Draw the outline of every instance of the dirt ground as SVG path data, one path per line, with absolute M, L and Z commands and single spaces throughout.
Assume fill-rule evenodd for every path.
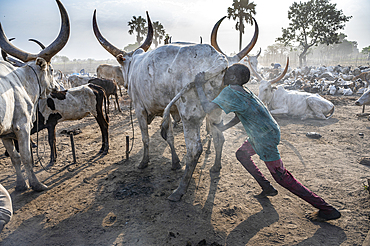
M 128 104 L 123 97 L 120 101 L 123 113 L 110 109 L 110 150 L 107 156 L 96 155 L 101 145 L 101 134 L 95 119 L 91 116 L 79 121 L 62 123 L 57 126 L 57 141 L 58 159 L 56 165 L 47 173 L 38 163 L 35 168 L 38 179 L 48 186 L 49 190 L 38 193 L 30 189 L 23 193 L 15 192 L 15 172 L 9 158 L 4 155 L 4 146 L 0 147 L 1 184 L 9 191 L 13 200 L 14 215 L 1 234 L 1 245 L 146 245 L 173 245 L 177 246 L 204 245 L 233 245 L 362 245 L 369 231 L 370 208 L 369 193 L 364 188 L 369 176 L 369 163 L 361 162 L 362 157 L 370 157 L 370 121 L 365 117 L 356 116 L 363 108 L 353 105 L 357 96 L 327 96 L 336 106 L 335 114 L 328 120 L 302 120 L 288 117 L 276 117 L 281 128 L 282 138 L 279 148 L 285 166 L 300 182 L 340 210 L 342 217 L 338 220 L 326 222 L 313 222 L 304 217 L 306 213 L 316 211 L 313 207 L 281 187 L 275 182 L 262 161 L 255 155 L 254 160 L 264 174 L 279 191 L 277 196 L 258 200 L 252 196 L 260 192 L 259 186 L 236 160 L 235 151 L 247 137 L 241 125 L 226 131 L 221 173 L 215 175 L 209 171 L 214 161 L 213 144 L 209 155 L 206 151 L 207 141 L 205 131 L 202 126 L 203 153 L 196 168 L 187 193 L 180 202 L 172 202 L 166 199 L 178 185 L 184 170 L 185 145 L 181 123 L 176 129 L 176 148 L 184 169 L 172 171 L 170 152 L 166 142 L 161 138 L 159 126 L 161 118 L 156 118 L 149 127 L 151 161 L 144 171 L 137 168 L 143 153 L 140 130 L 134 116 L 134 143 L 128 160 L 126 160 L 126 136 L 133 137 Z M 39 134 L 39 157 L 43 157 L 42 163 L 46 165 L 50 157 L 45 131 Z M 73 163 L 69 136 L 59 134 L 63 130 L 71 130 L 77 128 L 83 132 L 74 137 L 76 148 L 77 164 Z M 318 139 L 307 138 L 306 132 L 317 132 L 323 136 Z M 250 88 L 256 92 L 258 84 L 251 84 Z M 230 120 L 231 114 L 225 117 Z

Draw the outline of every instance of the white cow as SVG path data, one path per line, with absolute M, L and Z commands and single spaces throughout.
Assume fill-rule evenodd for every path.
M 256 76 L 260 82 L 259 91 L 258 97 L 263 101 L 268 108 L 272 115 L 288 115 L 296 117 L 301 117 L 302 120 L 309 118 L 328 119 L 333 115 L 334 111 L 334 105 L 329 101 L 323 98 L 317 94 L 312 94 L 307 92 L 295 91 L 289 91 L 284 89 L 283 85 L 280 85 L 274 90 L 271 85 L 281 80 L 285 75 L 288 69 L 289 61 L 288 58 L 287 64 L 282 74 L 277 78 L 273 80 L 269 81 L 263 80 L 252 67 L 252 71 Z
M 222 79 L 226 68 L 231 64 L 240 61 L 253 47 L 258 37 L 258 27 L 255 21 L 255 34 L 250 44 L 238 54 L 229 58 L 220 53 L 213 47 L 207 44 L 173 43 L 161 46 L 151 51 L 146 52 L 150 47 L 153 35 L 153 28 L 147 12 L 148 26 L 148 36 L 140 48 L 128 53 L 113 46 L 101 35 L 96 22 L 96 10 L 93 16 L 93 29 L 97 39 L 104 48 L 115 57 L 121 66 L 124 79 L 127 84 L 128 93 L 133 103 L 141 131 L 144 148 L 144 156 L 138 168 L 144 168 L 148 166 L 149 158 L 149 143 L 148 126 L 155 116 L 161 116 L 164 110 L 171 100 L 184 88 L 190 87 L 170 110 L 174 112 L 178 112 L 182 120 L 187 151 L 185 172 L 179 186 L 168 199 L 178 201 L 185 194 L 197 162 L 202 152 L 202 146 L 200 136 L 200 127 L 206 115 L 202 107 L 196 92 L 189 84 L 193 81 L 197 73 L 206 71 L 207 82 L 204 86 L 207 93 L 208 99 L 214 99 L 222 89 Z M 221 167 L 221 153 L 224 140 L 223 134 L 211 123 L 219 123 L 221 119 L 221 109 L 209 117 L 216 151 L 216 158 L 213 170 L 218 172 Z M 182 168 L 174 147 L 174 139 L 172 131 L 172 124 L 165 132 L 166 140 L 170 145 L 172 156 L 172 169 Z
M 75 75 L 70 75 L 68 78 L 68 83 L 71 87 L 75 87 L 87 84 L 89 80 L 93 79 L 96 77 L 87 76 L 83 76 L 77 75 L 73 74 Z
M 67 13 L 60 1 L 56 0 L 61 14 L 61 29 L 59 34 L 55 41 L 38 54 L 32 54 L 22 51 L 11 44 L 6 37 L 0 23 L 0 47 L 7 53 L 24 62 L 23 67 L 15 67 L 7 62 L 0 62 L 0 136 L 15 168 L 17 177 L 16 186 L 16 190 L 21 191 L 26 190 L 28 187 L 21 171 L 21 162 L 24 165 L 31 188 L 36 191 L 42 191 L 48 188 L 38 180 L 33 170 L 30 145 L 30 131 L 36 115 L 35 105 L 39 98 L 45 98 L 48 93 L 56 87 L 53 76 L 53 69 L 50 63 L 51 58 L 59 52 L 65 45 L 69 37 L 70 29 L 69 21 Z M 13 143 L 14 138 L 18 139 L 19 143 L 19 154 L 15 149 Z
M 125 86 L 123 87 L 127 89 L 127 83 L 124 81 L 122 72 L 121 67 L 122 66 L 118 66 L 107 64 L 102 64 L 97 67 L 97 77 L 100 78 L 111 79 L 116 81 L 119 87 L 120 93 L 122 97 L 122 94 L 120 86 Z

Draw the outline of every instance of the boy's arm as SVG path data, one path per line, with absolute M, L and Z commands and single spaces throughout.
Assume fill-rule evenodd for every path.
M 220 124 L 213 124 L 222 132 L 234 126 L 240 122 L 240 120 L 236 114 L 234 115 L 236 116 L 225 125 L 224 126 L 222 121 Z
M 194 81 L 197 92 L 203 109 L 207 114 L 209 114 L 214 110 L 221 107 L 218 106 L 218 104 L 208 101 L 208 100 L 203 89 L 203 85 L 205 81 L 205 72 L 201 72 L 197 74 Z

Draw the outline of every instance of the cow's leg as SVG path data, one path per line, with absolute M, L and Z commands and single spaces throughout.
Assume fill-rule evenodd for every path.
M 183 120 L 184 131 L 184 135 L 186 144 L 187 151 L 186 156 L 186 166 L 184 174 L 177 189 L 168 197 L 169 200 L 174 201 L 179 201 L 186 192 L 188 188 L 192 175 L 197 164 L 199 158 L 202 152 L 202 146 L 200 138 L 200 122 L 191 122 L 187 120 Z
M 135 111 L 141 132 L 142 137 L 143 147 L 144 151 L 142 160 L 140 164 L 138 166 L 139 169 L 142 169 L 147 167 L 149 162 L 149 141 L 148 124 L 148 120 L 147 122 L 148 117 L 146 111 L 135 106 Z
M 215 149 L 215 162 L 211 169 L 211 172 L 219 172 L 221 169 L 221 161 L 223 145 L 225 141 L 225 139 L 223 134 L 216 126 L 215 127 L 211 121 L 211 124 L 209 125 L 211 129 L 213 141 Z
M 101 130 L 102 138 L 102 146 L 100 150 L 99 149 L 99 153 L 101 153 L 104 155 L 108 153 L 109 147 L 109 138 L 108 129 L 109 125 L 105 118 L 104 118 L 103 114 L 98 112 L 98 113 L 97 117 L 95 117 L 98 123 Z
M 16 132 L 17 139 L 19 140 L 19 148 L 21 159 L 26 171 L 29 180 L 29 184 L 34 191 L 42 191 L 47 190 L 47 187 L 38 180 L 33 170 L 32 164 L 32 160 L 30 144 L 30 132 L 29 125 L 25 126 L 23 126 L 20 130 Z
M 19 154 L 16 150 L 13 144 L 13 140 L 11 139 L 2 139 L 3 144 L 10 156 L 11 160 L 16 172 L 16 186 L 15 190 L 18 191 L 24 191 L 28 189 L 28 186 L 22 174 L 21 167 L 21 158 Z
M 54 165 L 56 161 L 57 156 L 56 143 L 56 133 L 55 128 L 56 130 L 56 124 L 50 124 L 50 122 L 47 128 L 48 132 L 48 139 L 50 150 L 50 161 L 47 167 L 50 167 Z
M 122 112 L 119 105 L 118 98 L 118 96 L 116 92 L 115 95 L 115 99 L 117 106 L 119 112 Z
M 104 155 L 108 153 L 109 147 L 109 138 L 108 129 L 109 125 L 108 121 L 109 121 L 108 116 L 107 114 L 104 118 L 103 107 L 103 103 L 106 99 L 105 94 L 102 90 L 94 89 L 93 91 L 96 97 L 96 102 L 97 100 L 96 107 L 96 115 L 94 115 L 101 130 L 102 138 L 102 146 L 100 150 L 99 149 L 99 153 L 101 153 Z M 109 103 L 109 98 L 108 101 Z
M 169 145 L 171 150 L 172 162 L 172 170 L 176 170 L 181 168 L 180 161 L 176 152 L 174 144 L 173 127 L 172 123 L 171 125 L 170 123 L 166 133 L 166 139 L 165 139 Z

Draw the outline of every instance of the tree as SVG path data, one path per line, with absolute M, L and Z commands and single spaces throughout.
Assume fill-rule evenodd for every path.
M 252 14 L 255 15 L 256 13 L 255 9 L 256 5 L 252 2 L 249 2 L 249 0 L 233 0 L 233 2 L 232 7 L 229 7 L 227 11 L 228 12 L 228 16 L 227 16 L 230 20 L 231 16 L 235 21 L 237 18 L 237 22 L 235 26 L 236 30 L 239 31 L 239 50 L 241 50 L 242 46 L 242 34 L 244 34 L 244 28 L 245 30 L 244 21 L 248 24 L 248 23 L 252 25 L 253 23 Z
M 143 36 L 147 33 L 145 33 L 146 27 L 145 29 L 146 20 L 140 16 L 139 17 L 133 16 L 133 17 L 128 23 L 128 25 L 130 28 L 128 32 L 131 36 L 135 31 L 137 34 L 136 39 L 139 44 L 141 44 L 141 42 L 144 38 L 140 35 L 144 35 Z
M 158 21 L 154 22 L 153 21 L 153 25 L 154 37 L 153 42 L 155 45 L 155 47 L 158 47 L 158 44 L 160 44 L 162 39 L 165 37 L 165 29 L 164 29 L 162 24 Z
M 286 45 L 295 42 L 297 43 L 302 52 L 299 56 L 299 63 L 301 67 L 306 64 L 306 57 L 307 53 L 312 46 L 320 44 L 326 44 L 326 45 L 338 43 L 339 39 L 339 34 L 337 31 L 344 28 L 345 24 L 353 16 L 345 16 L 341 10 L 336 10 L 336 4 L 329 3 L 330 0 L 310 0 L 306 2 L 295 2 L 289 7 L 288 18 L 291 21 L 288 28 L 282 28 L 282 36 L 275 40 Z

